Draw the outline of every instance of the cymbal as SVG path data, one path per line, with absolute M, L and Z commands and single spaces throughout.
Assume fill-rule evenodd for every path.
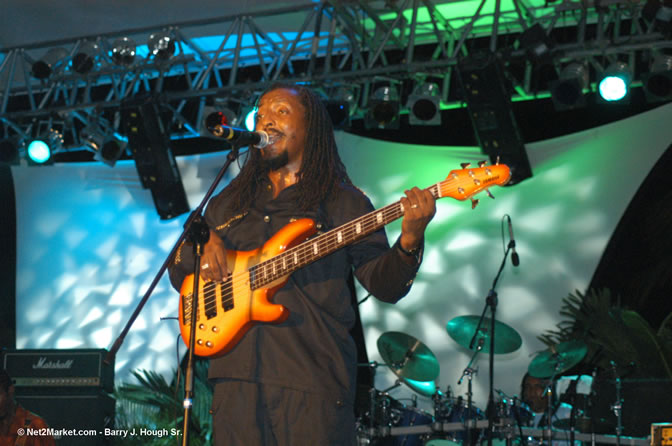
M 437 391 L 437 389 L 435 381 L 419 381 L 403 378 L 400 380 L 415 392 L 423 396 L 430 397 L 434 395 Z
M 439 365 L 435 356 L 428 347 L 414 337 L 401 332 L 390 331 L 382 334 L 377 341 L 377 346 L 382 358 L 386 364 L 398 377 L 423 382 L 432 381 L 436 379 L 439 374 Z
M 448 322 L 446 327 L 449 334 L 457 343 L 468 349 L 481 316 L 468 315 L 456 317 Z M 501 322 L 495 320 L 495 339 L 494 354 L 502 354 L 514 352 L 522 345 L 522 339 L 515 329 Z M 491 335 L 490 337 L 491 318 L 484 317 L 480 328 L 475 340 L 472 350 L 476 350 L 479 344 L 483 345 L 481 351 L 487 353 L 490 351 Z
M 581 361 L 585 356 L 587 352 L 587 346 L 581 340 L 573 340 L 558 344 L 546 350 L 539 353 L 531 362 L 528 368 L 529 375 L 538 378 L 547 378 L 564 372 L 570 369 Z

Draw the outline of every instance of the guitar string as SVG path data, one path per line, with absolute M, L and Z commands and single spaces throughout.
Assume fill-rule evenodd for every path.
M 230 300 L 230 291 L 237 285 L 242 282 L 238 279 L 245 278 L 250 274 L 260 274 L 253 279 L 252 285 L 254 289 L 278 279 L 288 274 L 288 272 L 283 272 L 279 275 L 265 270 L 272 268 L 273 263 L 278 264 L 280 270 L 287 269 L 287 266 L 293 267 L 297 265 L 302 265 L 306 259 L 321 257 L 314 254 L 314 244 L 318 243 L 318 252 L 323 253 L 338 245 L 344 246 L 359 237 L 363 237 L 376 230 L 378 214 L 383 214 L 383 223 L 381 227 L 402 215 L 400 211 L 400 202 L 389 205 L 392 209 L 384 208 L 375 211 L 373 216 L 367 214 L 346 224 L 347 228 L 341 230 L 342 242 L 333 243 L 334 235 L 340 231 L 333 230 L 321 235 L 319 240 L 317 239 L 305 246 L 303 244 L 289 249 L 271 259 L 269 259 L 233 276 L 224 282 L 207 282 L 203 287 L 202 292 L 205 310 L 206 314 L 216 303 L 216 288 L 219 284 L 223 303 Z M 282 260 L 289 258 L 289 265 L 282 266 Z M 356 227 L 357 223 L 361 223 L 361 232 L 357 233 Z
M 311 243 L 298 245 L 272 258 L 253 266 L 247 270 L 232 276 L 226 281 L 207 282 L 203 287 L 202 291 L 205 313 L 213 308 L 217 309 L 217 286 L 219 285 L 223 303 L 233 300 L 232 289 L 242 281 L 247 281 L 247 276 L 258 271 L 265 275 L 263 269 L 275 262 L 279 263 L 282 257 L 289 257 L 290 261 L 296 259 L 295 264 L 301 264 L 307 259 L 312 258 L 316 260 L 330 252 L 317 257 L 314 253 L 314 245 L 318 242 L 318 252 L 328 251 L 334 246 L 345 246 L 345 242 L 350 243 L 359 237 L 363 237 L 399 218 L 403 215 L 402 202 L 398 201 L 362 216 L 338 228 L 333 229 L 322 235 Z M 442 187 L 454 179 L 449 178 L 428 188 L 436 200 L 446 194 L 439 195 Z M 251 284 L 255 289 L 260 286 L 274 281 L 290 273 L 284 272 L 269 279 L 267 274 L 265 279 L 253 279 L 253 282 L 262 282 Z M 343 239 L 341 243 L 330 243 L 342 227 L 347 226 L 340 231 Z M 185 315 L 191 311 L 191 304 L 186 308 Z M 378 223 L 379 214 L 383 214 L 382 223 Z M 359 222 L 361 231 L 357 233 L 356 227 Z M 207 286 L 212 290 L 206 290 Z
M 369 234 L 402 216 L 403 212 L 401 202 L 397 201 L 380 209 L 373 211 L 339 227 L 335 228 L 320 236 L 311 243 L 298 245 L 248 269 L 230 277 L 227 281 L 208 282 L 202 286 L 202 291 L 205 314 L 209 312 L 208 310 L 217 309 L 217 286 L 219 285 L 223 303 L 233 300 L 233 288 L 240 283 L 242 278 L 245 282 L 252 269 L 253 274 L 258 270 L 267 277 L 259 280 L 255 279 L 253 285 L 255 289 L 289 274 L 283 271 L 280 275 L 271 273 L 271 277 L 263 270 L 289 257 L 290 261 L 295 259 L 295 264 L 301 264 L 307 259 L 313 258 L 316 260 L 330 253 L 332 248 L 336 246 L 344 246 L 356 240 Z M 435 199 L 441 198 L 440 192 L 447 183 L 452 182 L 454 178 L 449 178 L 428 188 Z M 314 254 L 314 244 L 318 243 L 318 252 L 329 251 L 319 256 Z M 334 236 L 341 232 L 342 241 L 333 244 Z M 382 223 L 378 223 L 378 217 L 382 214 Z M 359 222 L 361 232 L 357 234 L 357 226 Z M 186 309 L 185 314 L 191 310 L 191 304 Z M 282 262 L 285 266 L 279 269 L 286 269 L 286 264 Z
M 217 306 L 217 287 L 219 286 L 223 305 L 233 300 L 233 288 L 242 282 L 247 281 L 250 274 L 260 273 L 264 277 L 252 279 L 251 287 L 255 289 L 279 279 L 295 271 L 283 272 L 287 267 L 285 260 L 296 261 L 292 266 L 301 265 L 307 259 L 317 260 L 329 254 L 339 247 L 343 247 L 369 234 L 399 218 L 404 214 L 401 203 L 397 201 L 380 209 L 375 210 L 337 228 L 331 230 L 321 235 L 310 243 L 302 243 L 258 264 L 230 277 L 225 281 L 206 282 L 202 290 L 205 314 L 214 307 L 216 314 Z M 426 188 L 432 193 L 434 200 L 449 195 L 441 192 L 456 178 L 450 176 L 445 180 Z M 339 231 L 341 235 L 341 242 L 334 241 Z M 381 213 L 383 221 L 379 224 L 378 220 Z M 318 254 L 313 254 L 317 243 Z M 358 222 L 360 226 L 361 232 L 357 233 Z M 190 304 L 186 311 L 192 309 Z M 278 266 L 279 274 L 274 266 Z

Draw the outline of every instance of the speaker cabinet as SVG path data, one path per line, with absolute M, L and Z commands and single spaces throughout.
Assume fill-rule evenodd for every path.
M 43 418 L 52 429 L 81 430 L 90 430 L 95 431 L 95 435 L 71 435 L 55 437 L 57 446 L 88 446 L 111 445 L 110 438 L 105 439 L 104 430 L 113 426 L 115 411 L 115 400 L 105 393 L 93 394 L 59 394 L 53 393 L 33 394 L 21 392 L 17 388 L 16 400 L 25 408 Z

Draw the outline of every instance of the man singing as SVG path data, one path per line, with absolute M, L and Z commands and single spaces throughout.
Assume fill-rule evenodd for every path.
M 400 199 L 404 209 L 401 235 L 391 248 L 382 229 L 293 273 L 285 285 L 274 294 L 273 302 L 289 308 L 289 318 L 280 324 L 258 324 L 252 327 L 226 355 L 211 360 L 208 374 L 214 385 L 213 405 L 214 445 L 219 446 L 275 446 L 320 445 L 348 446 L 356 444 L 354 406 L 357 352 L 349 331 L 356 320 L 348 281 L 353 274 L 366 289 L 382 301 L 394 303 L 407 294 L 421 262 L 425 229 L 436 212 L 432 193 L 413 187 Z M 257 249 L 284 226 L 299 218 L 313 218 L 320 231 L 327 231 L 374 210 L 367 197 L 352 184 L 337 151 L 331 120 L 319 97 L 310 89 L 296 85 L 275 85 L 262 95 L 258 104 L 256 130 L 267 132 L 271 142 L 261 149 L 250 148 L 249 157 L 238 176 L 219 194 L 211 199 L 204 215 L 211 233 L 202 255 L 201 278 L 207 281 L 221 280 L 227 276 L 226 252 Z M 186 275 L 194 271 L 192 248 L 185 243 L 170 270 L 171 282 L 179 289 Z

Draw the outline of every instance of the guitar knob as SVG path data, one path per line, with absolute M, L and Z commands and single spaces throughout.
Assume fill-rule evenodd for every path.
M 469 168 L 468 167 L 472 164 L 468 162 L 466 163 L 462 163 L 460 164 L 463 169 Z
M 478 164 L 479 167 L 484 167 L 487 163 L 487 161 L 483 160 L 481 161 L 479 161 Z
M 490 189 L 487 189 L 485 190 L 487 195 L 492 199 L 495 199 L 494 195 L 488 190 Z
M 471 204 L 472 210 L 475 209 L 475 208 L 478 204 L 480 200 L 479 199 L 475 199 L 471 198 L 472 206 Z

